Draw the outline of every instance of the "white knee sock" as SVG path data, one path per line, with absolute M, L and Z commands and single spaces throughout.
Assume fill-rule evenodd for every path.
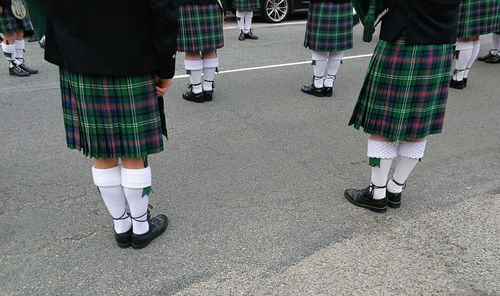
M 219 66 L 219 61 L 217 57 L 216 58 L 204 59 L 203 60 L 203 67 L 204 79 L 203 90 L 208 91 L 214 90 L 213 89 L 213 84 L 215 76 L 216 71 Z
M 192 89 L 193 93 L 200 93 L 202 92 L 201 79 L 201 75 L 203 68 L 203 61 L 201 60 L 186 60 L 184 61 L 185 65 L 185 68 L 187 71 L 189 75 L 190 83 L 192 85 Z
M 313 51 L 312 54 L 313 65 L 314 75 L 314 84 L 316 88 L 322 88 L 324 83 L 323 80 L 324 75 L 327 65 L 328 53 L 321 52 L 317 52 Z
M 129 231 L 132 225 L 131 219 L 126 212 L 126 201 L 121 182 L 121 170 L 119 166 L 108 169 L 98 169 L 94 167 L 92 168 L 92 172 L 94 183 L 98 187 L 103 200 L 110 214 L 114 220 L 114 229 L 116 233 L 123 233 Z
M 324 86 L 327 87 L 333 87 L 334 82 L 336 79 L 336 77 L 342 61 L 344 53 L 342 52 L 336 52 L 334 53 L 329 53 L 328 64 L 327 68 L 328 68 L 327 72 L 328 74 L 324 82 Z
M 250 32 L 252 25 L 253 11 L 247 11 L 246 13 L 245 11 L 244 22 L 244 28 L 243 30 L 245 34 Z
M 149 202 L 149 195 L 144 193 L 144 189 L 150 187 L 152 182 L 151 171 L 150 166 L 143 169 L 130 169 L 122 168 L 121 175 L 123 189 L 130 209 L 131 215 L 134 219 L 132 221 L 134 234 L 143 234 L 149 231 L 149 224 L 147 220 L 147 214 Z
M 9 67 L 13 67 L 14 66 L 13 62 L 14 63 L 16 55 L 15 50 L 15 44 L 7 45 L 4 40 L 4 42 L 2 42 L 2 50 L 4 55 L 7 59 L 9 62 Z
M 473 48 L 471 53 L 471 57 L 467 64 L 466 70 L 465 70 L 464 74 L 464 78 L 468 78 L 468 75 L 471 68 L 473 64 L 477 58 L 479 54 L 480 48 L 480 42 L 478 39 L 477 41 L 473 41 Z
M 242 31 L 244 31 L 245 17 L 245 13 L 238 10 L 236 12 L 236 16 L 239 30 Z
M 497 55 L 500 49 L 500 34 L 493 33 L 492 36 L 492 54 L 493 54 Z
M 453 76 L 453 79 L 457 81 L 462 81 L 464 77 L 465 71 L 467 67 L 467 65 L 471 58 L 473 47 L 473 43 L 472 41 L 468 42 L 464 42 L 458 41 L 455 49 L 459 51 L 459 55 L 455 65 L 455 72 Z
M 25 42 L 25 40 L 16 40 L 14 46 L 15 44 L 15 52 L 16 64 L 21 65 L 24 61 Z
M 393 177 L 388 183 L 387 188 L 389 192 L 394 193 L 401 193 L 403 189 L 404 184 L 418 162 L 420 158 L 422 158 L 424 154 L 426 145 L 426 141 L 425 140 L 421 142 L 409 142 L 403 141 L 400 143 L 397 160 L 396 167 Z M 396 184 L 395 181 L 401 185 Z
M 393 159 L 397 156 L 398 146 L 398 142 L 387 142 L 377 141 L 369 139 L 368 142 L 367 152 L 367 156 L 371 158 L 376 158 L 380 159 L 380 166 L 378 167 L 376 166 L 371 168 L 371 183 L 378 187 L 384 187 L 382 188 L 378 188 L 374 187 L 373 192 L 373 199 L 381 199 L 385 198 L 386 194 L 386 186 L 389 173 Z

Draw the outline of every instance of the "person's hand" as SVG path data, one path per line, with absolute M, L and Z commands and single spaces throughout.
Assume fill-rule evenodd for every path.
M 0 14 L 4 13 L 3 12 L 3 8 L 1 4 L 0 6 Z
M 159 96 L 165 96 L 169 89 L 171 84 L 171 79 L 161 79 L 157 77 L 155 77 L 156 89 L 158 97 Z

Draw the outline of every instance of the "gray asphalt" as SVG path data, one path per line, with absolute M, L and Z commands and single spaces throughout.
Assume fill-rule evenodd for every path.
M 215 99 L 212 103 L 194 104 L 179 98 L 186 87 L 186 79 L 175 79 L 166 103 L 170 139 L 166 144 L 166 152 L 150 157 L 154 175 L 153 213 L 167 213 L 171 224 L 165 234 L 144 250 L 119 249 L 112 238 L 112 222 L 92 182 L 89 159 L 66 148 L 61 111 L 57 68 L 43 61 L 41 49 L 30 43 L 27 49 L 27 60 L 42 73 L 25 79 L 11 77 L 0 70 L 0 162 L 0 295 L 475 295 L 500 295 L 500 182 L 498 171 L 500 165 L 499 66 L 477 62 L 473 67 L 467 88 L 461 91 L 451 90 L 443 134 L 430 137 L 426 156 L 415 170 L 404 193 L 402 208 L 379 214 L 354 207 L 343 199 L 344 188 L 367 186 L 369 171 L 365 154 L 367 136 L 347 125 L 370 58 L 346 59 L 341 69 L 333 98 L 312 98 L 300 93 L 300 85 L 311 82 L 312 68 L 304 65 L 221 74 L 217 77 Z M 225 48 L 219 52 L 222 70 L 307 61 L 311 55 L 302 45 L 305 25 L 259 27 L 254 30 L 261 40 L 238 42 L 235 29 L 225 30 Z M 346 56 L 371 53 L 375 44 L 361 43 L 361 29 L 358 25 L 355 31 L 355 47 Z M 483 36 L 483 55 L 491 43 L 489 36 Z M 176 74 L 184 74 L 180 55 Z

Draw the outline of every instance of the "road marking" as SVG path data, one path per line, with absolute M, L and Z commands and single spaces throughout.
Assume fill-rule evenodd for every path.
M 252 25 L 252 28 L 262 28 L 273 27 L 286 26 L 291 25 L 289 26 L 296 25 L 305 25 L 307 21 L 297 21 L 293 22 L 289 22 L 273 24 L 264 24 L 260 25 L 256 24 Z M 224 26 L 223 30 L 230 29 L 239 29 L 238 26 Z
M 309 64 L 312 62 L 310 60 L 308 61 L 289 63 L 279 64 L 263 66 L 252 67 L 246 68 L 234 69 L 222 71 L 219 72 L 219 74 L 231 73 L 258 70 L 266 69 L 275 68 L 285 67 L 298 65 Z M 363 58 L 370 57 L 374 54 L 364 54 L 362 55 L 350 56 L 342 58 L 345 60 Z M 186 74 L 182 75 L 177 75 L 172 78 L 175 79 L 186 78 L 190 76 Z

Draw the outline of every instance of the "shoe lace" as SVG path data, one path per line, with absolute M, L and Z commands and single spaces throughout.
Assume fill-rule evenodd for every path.
M 133 217 L 131 216 L 132 219 L 137 222 L 148 222 L 150 220 L 151 216 L 150 210 L 153 209 L 153 206 L 149 204 L 148 203 L 148 207 L 147 212 L 142 215 L 135 217 Z M 143 216 L 146 216 L 146 219 L 144 220 L 139 220 L 139 218 L 145 217 Z

